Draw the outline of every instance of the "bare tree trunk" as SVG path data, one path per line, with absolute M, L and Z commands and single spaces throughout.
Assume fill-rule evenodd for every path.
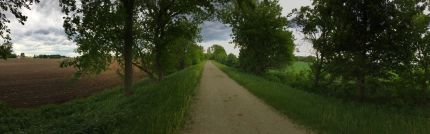
M 122 0 L 123 3 L 126 11 L 125 25 L 124 42 L 124 50 L 123 55 L 125 66 L 124 71 L 125 75 L 124 82 L 124 93 L 127 97 L 128 96 L 132 94 L 133 72 L 132 55 L 133 44 L 134 42 L 133 33 L 133 26 L 134 6 L 134 0 Z

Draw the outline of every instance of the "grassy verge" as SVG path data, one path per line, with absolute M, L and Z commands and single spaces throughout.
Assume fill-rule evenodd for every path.
M 189 107 L 190 102 L 196 86 L 199 82 L 203 66 L 203 63 L 178 72 L 169 76 L 164 80 L 160 82 L 156 82 L 149 80 L 142 81 L 135 85 L 134 94 L 128 97 L 123 96 L 121 90 L 118 88 L 113 89 L 88 98 L 72 101 L 65 104 L 59 105 L 44 106 L 40 108 L 32 109 L 11 109 L 4 106 L 0 105 L 0 133 L 143 133 L 147 134 L 152 133 L 177 133 L 185 121 L 185 116 Z
M 369 104 L 350 102 L 346 102 L 339 99 L 321 96 L 292 88 L 290 86 L 277 82 L 271 81 L 261 77 L 241 72 L 235 69 L 216 63 L 218 67 L 229 75 L 233 79 L 245 87 L 251 92 L 263 100 L 268 104 L 285 114 L 297 123 L 320 133 L 336 134 L 340 133 L 351 134 L 420 134 L 418 133 L 426 134 L 430 133 L 430 108 L 406 107 L 391 107 L 383 105 Z

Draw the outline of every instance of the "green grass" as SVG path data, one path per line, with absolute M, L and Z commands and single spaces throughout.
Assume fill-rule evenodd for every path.
M 238 70 L 216 63 L 217 66 L 225 72 L 233 79 L 245 87 L 255 95 L 265 101 L 265 102 L 286 115 L 298 124 L 302 125 L 318 133 L 329 134 L 337 134 L 341 133 L 346 134 L 426 134 L 430 133 L 430 108 L 408 107 L 392 107 L 384 105 L 380 105 L 363 103 L 357 103 L 349 101 L 343 101 L 339 99 L 317 95 L 305 91 L 292 88 L 284 84 L 246 73 L 241 72 Z
M 288 66 L 285 70 L 285 72 L 293 72 L 298 73 L 304 71 L 309 71 L 311 70 L 310 65 L 312 63 L 300 61 L 297 61 L 295 62 L 290 66 Z
M 270 70 L 269 69 L 269 73 L 283 73 L 281 74 L 289 73 L 298 74 L 302 72 L 308 72 L 312 69 L 310 67 L 311 63 L 310 62 L 296 61 L 294 62 L 290 65 L 282 69 Z
M 295 85 L 299 85 L 303 83 L 310 76 L 309 73 L 311 70 L 311 64 L 313 63 L 300 61 L 296 61 L 290 65 L 280 69 L 274 69 L 268 70 L 268 72 L 264 74 L 264 77 L 267 79 L 278 82 L 287 82 L 288 84 Z
M 178 72 L 169 76 L 164 80 L 160 82 L 155 82 L 151 80 L 144 80 L 135 85 L 134 94 L 128 97 L 123 96 L 120 88 L 116 88 L 87 98 L 75 100 L 64 104 L 58 105 L 45 106 L 34 109 L 12 109 L 0 104 L 0 133 L 128 133 L 143 133 L 148 134 L 152 133 L 156 134 L 167 133 L 177 133 L 184 123 L 186 114 L 193 94 L 195 90 L 196 86 L 199 82 L 203 66 L 203 63 Z

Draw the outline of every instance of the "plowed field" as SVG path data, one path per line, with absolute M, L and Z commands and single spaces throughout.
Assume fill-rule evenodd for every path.
M 62 103 L 78 97 L 85 97 L 95 93 L 121 84 L 122 80 L 116 72 L 118 65 L 111 65 L 109 70 L 99 75 L 85 76 L 77 80 L 73 80 L 73 75 L 76 70 L 72 68 L 61 68 L 59 67 L 61 60 L 59 59 L 8 59 L 7 61 L 3 60 L 0 60 L 0 100 L 10 106 L 15 107 L 33 107 L 47 104 L 58 103 Z M 142 72 L 135 70 L 135 80 L 143 78 L 144 74 Z

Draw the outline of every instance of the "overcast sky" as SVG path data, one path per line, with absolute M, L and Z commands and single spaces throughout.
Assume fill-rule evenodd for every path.
M 32 10 L 23 10 L 24 14 L 28 16 L 27 22 L 23 26 L 14 20 L 8 25 L 11 29 L 14 46 L 14 52 L 18 54 L 20 53 L 24 53 L 28 56 L 43 54 L 59 54 L 69 56 L 77 56 L 78 54 L 74 52 L 77 46 L 73 42 L 69 41 L 64 33 L 64 30 L 62 26 L 63 21 L 62 17 L 64 16 L 59 8 L 58 0 L 42 0 L 39 4 L 32 6 Z M 206 22 L 201 25 L 203 41 L 199 44 L 207 48 L 214 44 L 220 44 L 226 48 L 227 53 L 233 53 L 238 55 L 239 51 L 233 44 L 230 44 L 231 40 L 230 34 L 232 29 L 218 22 Z M 303 36 L 297 31 L 293 30 L 296 37 L 295 44 L 296 42 L 296 55 L 308 55 L 312 53 L 311 45 L 302 39 Z M 311 4 L 310 0 L 280 0 L 280 3 L 283 8 L 283 14 L 286 15 L 293 9 L 302 6 Z

